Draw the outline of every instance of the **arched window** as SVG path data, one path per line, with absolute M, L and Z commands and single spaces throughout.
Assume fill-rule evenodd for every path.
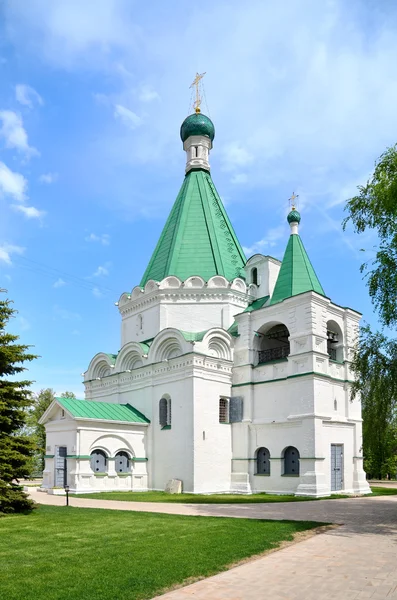
M 257 285 L 258 285 L 258 273 L 257 268 L 253 268 L 251 271 L 251 283 Z
M 262 447 L 257 450 L 256 457 L 256 474 L 261 475 L 270 475 L 270 453 L 268 449 L 264 447 Z
M 107 457 L 105 453 L 101 450 L 96 450 L 91 453 L 90 462 L 91 468 L 94 472 L 99 473 L 103 473 L 107 471 Z
M 330 360 L 341 362 L 343 361 L 343 336 L 342 331 L 339 325 L 334 321 L 331 320 L 327 322 L 327 352 L 329 356 Z
M 299 475 L 299 451 L 294 447 L 290 446 L 285 449 L 284 454 L 284 475 Z
M 262 327 L 256 334 L 260 340 L 259 344 L 258 363 L 261 364 L 275 360 L 286 359 L 290 353 L 289 331 L 286 326 L 280 323 L 264 331 Z
M 126 473 L 130 472 L 130 458 L 126 451 L 121 451 L 116 454 L 115 459 L 115 468 L 116 472 L 121 473 Z
M 171 398 L 167 397 L 162 397 L 159 403 L 159 422 L 162 427 L 163 428 L 167 427 L 171 427 Z

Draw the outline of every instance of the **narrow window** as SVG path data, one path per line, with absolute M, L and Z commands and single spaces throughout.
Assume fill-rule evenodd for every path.
M 258 275 L 257 268 L 253 268 L 251 272 L 251 283 L 258 285 Z
M 65 411 L 63 408 L 61 411 L 61 417 L 62 419 L 65 418 Z
M 258 475 L 270 475 L 270 453 L 268 449 L 264 447 L 262 447 L 257 450 L 257 470 L 256 470 Z
M 107 470 L 107 457 L 105 453 L 101 450 L 96 450 L 91 453 L 90 464 L 93 471 L 97 473 L 105 473 Z
M 226 398 L 220 398 L 219 401 L 219 422 L 222 423 L 229 423 L 229 400 Z
M 171 398 L 162 397 L 159 403 L 159 422 L 162 428 L 171 426 Z
M 130 460 L 129 456 L 126 452 L 122 451 L 116 454 L 115 459 L 115 464 L 116 472 L 121 473 L 126 473 L 130 472 Z
M 299 475 L 299 454 L 298 450 L 294 447 L 287 447 L 284 453 L 284 475 Z

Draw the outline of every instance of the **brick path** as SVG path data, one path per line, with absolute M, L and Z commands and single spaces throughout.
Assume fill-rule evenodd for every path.
M 225 572 L 161 596 L 161 600 L 343 600 L 371 598 L 375 600 L 397 600 L 397 496 L 295 503 L 223 505 L 194 505 L 155 503 L 132 503 L 72 498 L 70 503 L 75 506 L 193 515 L 218 516 L 275 519 L 308 520 L 338 523 L 342 526 L 283 549 Z M 63 506 L 66 499 L 32 491 L 31 496 L 39 502 Z

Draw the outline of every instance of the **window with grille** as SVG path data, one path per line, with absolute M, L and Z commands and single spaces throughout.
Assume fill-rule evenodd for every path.
M 93 471 L 97 473 L 103 473 L 107 471 L 107 457 L 105 453 L 101 450 L 96 450 L 91 453 L 90 464 Z
M 171 398 L 163 397 L 159 403 L 159 422 L 162 428 L 171 426 Z
M 257 465 L 256 474 L 261 475 L 270 475 L 270 453 L 268 449 L 264 447 L 262 447 L 257 450 L 257 461 L 256 459 Z
M 294 447 L 287 447 L 284 453 L 284 475 L 299 475 L 300 466 L 299 463 L 299 451 Z
M 222 423 L 229 423 L 229 399 L 225 398 L 220 398 L 219 401 L 219 422 Z

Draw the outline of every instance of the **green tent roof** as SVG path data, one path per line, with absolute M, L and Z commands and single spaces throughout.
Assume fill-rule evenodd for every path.
M 313 291 L 325 296 L 324 291 L 320 283 L 301 240 L 299 234 L 291 234 L 287 246 L 270 304 L 272 305 L 288 298 L 306 292 Z
M 119 421 L 135 423 L 150 423 L 150 421 L 138 410 L 128 404 L 123 405 L 106 402 L 91 401 L 68 398 L 56 398 L 57 402 L 74 417 L 81 418 L 104 420 L 111 421 Z
M 140 283 L 142 287 L 151 279 L 159 281 L 170 275 L 176 276 L 183 281 L 192 276 L 197 275 L 208 281 L 213 275 L 221 275 L 230 281 L 236 277 L 243 276 L 242 269 L 246 262 L 246 258 L 209 173 L 202 169 L 188 172 L 146 270 Z

